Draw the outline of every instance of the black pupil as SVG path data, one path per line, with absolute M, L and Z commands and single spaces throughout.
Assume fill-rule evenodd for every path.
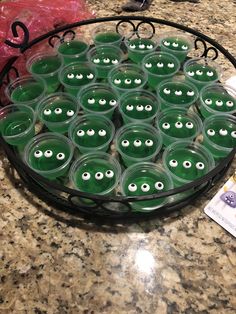
M 131 184 L 132 187 L 135 187 L 135 184 Z
M 150 140 L 148 140 L 147 143 L 150 143 Z
M 160 183 L 159 182 L 158 187 L 162 187 L 162 184 Z
M 107 174 L 110 174 L 112 172 L 108 171 L 107 170 Z
M 59 157 L 62 157 L 62 154 L 59 154 Z
M 89 174 L 85 173 L 84 176 L 87 176 Z
M 187 161 L 186 165 L 189 166 L 189 163 Z
M 100 174 L 97 174 L 97 176 L 100 176 Z
M 144 185 L 143 184 L 143 188 L 146 188 L 148 186 Z
M 176 160 L 173 160 L 173 163 L 176 163 Z

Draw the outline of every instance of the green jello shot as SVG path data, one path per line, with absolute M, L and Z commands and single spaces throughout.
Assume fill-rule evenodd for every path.
M 75 189 L 79 190 L 79 191 L 97 195 L 106 195 L 113 194 L 119 182 L 121 173 L 121 168 L 117 160 L 109 154 L 101 152 L 96 152 L 84 155 L 75 161 L 72 165 L 70 171 L 70 177 Z
M 203 145 L 210 150 L 215 160 L 218 161 L 227 156 L 232 150 L 232 149 L 236 147 L 236 120 L 235 116 L 227 114 L 221 114 L 213 115 L 205 119 L 203 126 Z
M 112 140 L 115 132 L 115 128 L 112 122 L 107 118 L 100 115 L 88 114 L 82 116 L 74 121 L 70 126 L 68 134 L 74 145 L 78 147 L 79 151 L 83 154 L 88 153 L 94 151 L 107 151 Z
M 128 58 L 132 61 L 136 63 L 141 63 L 141 62 L 146 55 L 156 50 L 157 46 L 158 46 L 157 39 L 156 35 L 149 32 L 133 32 L 128 34 L 126 39 L 124 41 L 128 51 Z
M 174 142 L 182 140 L 192 140 L 197 137 L 200 133 L 202 129 L 202 123 L 200 119 L 197 114 L 189 112 L 187 109 L 183 109 L 178 107 L 174 107 L 172 108 L 163 110 L 157 117 L 157 127 L 160 131 L 162 135 L 163 141 L 163 145 L 167 146 Z
M 68 130 L 69 126 L 77 116 L 79 111 L 79 105 L 78 101 L 75 97 L 65 93 L 54 93 L 44 98 L 39 104 L 37 108 L 37 113 L 39 118 L 46 126 L 50 131 L 65 134 Z
M 118 47 L 117 47 L 110 45 L 99 45 L 91 49 L 88 53 L 88 60 L 92 63 L 93 63 L 96 68 L 97 72 L 99 78 L 107 78 L 109 71 L 122 62 L 124 58 L 124 54 L 122 50 Z
M 48 133 L 44 133 L 33 137 L 27 145 L 24 150 L 24 160 L 27 165 L 36 172 L 44 177 L 48 178 L 50 180 L 54 180 L 60 177 L 65 176 L 69 168 L 69 166 L 73 156 L 74 148 L 70 140 L 66 137 L 60 134 L 50 132 Z
M 221 75 L 221 70 L 219 65 L 214 61 L 210 59 L 206 58 L 194 58 L 196 59 L 191 59 L 186 62 L 183 69 L 185 75 L 186 81 L 191 83 L 195 85 L 198 89 L 199 91 L 205 86 L 215 83 L 220 79 Z
M 115 46 L 120 46 L 121 43 L 123 38 L 123 35 L 117 32 L 116 27 L 116 25 L 112 23 L 105 23 L 102 25 L 100 25 L 94 28 L 92 32 L 92 36 L 94 43 L 96 46 L 99 45 L 109 44 Z
M 9 99 L 14 103 L 27 105 L 31 107 L 33 109 L 35 109 L 37 105 L 45 95 L 46 93 L 46 86 L 45 82 L 41 79 L 39 78 L 35 78 L 32 76 L 23 76 L 18 78 L 9 84 L 6 89 L 6 94 Z
M 155 89 L 158 87 L 158 86 L 163 80 L 170 79 L 179 71 L 180 67 L 180 63 L 176 57 L 168 53 L 162 52 L 154 52 L 152 53 L 147 55 L 142 61 L 142 67 L 147 75 L 148 75 L 148 84 L 150 88 Z
M 157 90 L 158 99 L 160 100 L 162 110 L 169 108 L 171 108 L 174 106 L 178 106 L 184 108 L 188 108 L 196 102 L 198 98 L 199 94 L 197 89 L 193 84 L 189 83 L 179 80 L 169 80 L 162 82 L 159 86 Z
M 159 102 L 156 96 L 152 93 L 146 90 L 140 89 L 141 90 L 131 91 L 126 93 L 121 96 L 120 101 L 119 110 L 121 114 L 124 123 L 137 122 L 152 123 L 154 119 L 159 111 L 160 107 Z
M 215 163 L 211 153 L 204 146 L 194 142 L 188 141 L 184 141 L 173 143 L 165 149 L 162 159 L 164 167 L 167 173 L 169 173 L 173 180 L 175 187 L 181 186 L 197 179 L 198 179 L 206 174 L 215 167 Z
M 193 48 L 193 38 L 185 34 L 183 34 L 179 32 L 168 32 L 163 34 L 162 34 L 159 39 L 159 43 L 161 51 L 166 52 L 172 54 L 181 62 L 183 62 L 186 58 L 188 54 Z
M 89 45 L 83 40 L 79 40 L 75 39 L 77 40 L 66 41 L 62 43 L 61 43 L 57 46 L 57 50 L 58 54 L 62 57 L 65 65 L 75 62 L 79 61 L 79 62 L 88 60 L 86 55 L 89 48 Z
M 59 76 L 61 83 L 64 87 L 65 92 L 66 92 L 76 97 L 80 89 L 84 86 L 92 83 L 96 80 L 97 76 L 97 73 L 95 68 L 90 63 L 76 62 L 68 65 L 62 68 L 59 74 Z
M 28 106 L 24 105 L 16 105 L 12 104 L 14 105 L 9 105 L 0 109 L 0 131 L 1 135 L 8 144 L 16 146 L 21 150 L 31 138 L 35 135 L 35 131 L 36 115 L 32 108 Z
M 117 92 L 112 88 L 108 85 L 99 83 L 94 83 L 81 89 L 77 97 L 82 108 L 85 113 L 93 113 L 99 115 L 103 115 L 111 119 L 115 109 L 119 103 L 119 96 Z
M 115 140 L 115 144 L 116 148 L 122 159 L 125 166 L 128 167 L 135 163 L 147 161 L 153 161 L 156 157 L 160 151 L 162 146 L 162 138 L 160 133 L 153 127 L 147 124 L 143 123 L 130 123 L 120 128 L 116 133 Z
M 127 91 L 139 89 L 143 88 L 146 84 L 147 80 L 147 75 L 141 68 L 136 65 L 128 64 L 120 64 L 110 71 L 108 75 L 108 80 L 111 86 L 119 93 L 123 93 Z
M 171 178 L 169 174 L 161 167 L 156 164 L 148 162 L 141 162 L 131 166 L 125 170 L 121 178 L 121 191 L 124 196 L 134 197 L 141 196 L 146 196 L 156 194 L 170 190 L 173 188 L 173 183 Z M 150 211 L 154 210 L 168 202 L 169 198 L 170 197 L 161 198 L 152 200 L 136 201 L 130 203 L 134 211 Z
M 212 115 L 221 113 L 234 114 L 236 111 L 236 90 L 230 86 L 222 84 L 213 84 L 203 88 L 200 93 L 200 97 L 199 108 L 201 113 L 204 118 L 206 118 Z
M 46 53 L 37 53 L 27 60 L 27 61 L 26 65 L 28 70 L 33 76 L 42 78 L 45 82 L 47 87 L 47 93 L 51 93 L 56 91 L 60 85 L 59 76 L 58 78 L 59 72 L 63 64 L 63 62 L 62 58 L 58 55 Z

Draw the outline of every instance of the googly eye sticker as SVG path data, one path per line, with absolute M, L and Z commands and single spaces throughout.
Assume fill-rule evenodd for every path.
M 163 94 L 169 95 L 171 93 L 170 89 L 166 88 L 164 88 L 163 92 L 165 93 Z
M 219 100 L 216 101 L 216 106 L 219 107 L 223 106 L 223 101 Z
M 169 129 L 170 129 L 170 124 L 166 122 L 162 124 L 162 128 L 166 130 Z
M 203 75 L 203 71 L 201 70 L 197 70 L 196 73 L 196 75 L 200 76 Z
M 219 134 L 223 136 L 226 136 L 228 133 L 229 132 L 225 129 L 220 129 Z
M 213 71 L 207 71 L 206 75 L 207 73 L 207 76 L 211 77 L 215 74 L 214 73 Z
M 181 46 L 182 50 L 188 50 L 188 46 L 187 45 L 183 45 Z
M 62 113 L 62 109 L 60 108 L 56 108 L 54 111 L 54 113 L 58 115 Z
M 72 117 L 73 116 L 75 112 L 72 110 L 68 110 L 66 114 L 68 117 Z
M 159 191 L 164 189 L 164 184 L 161 182 L 156 182 L 155 185 L 155 189 Z
M 135 79 L 134 82 L 136 84 L 141 84 L 141 79 Z
M 173 160 L 175 159 L 171 160 L 170 159 L 169 164 L 170 166 L 175 168 L 176 166 L 177 168 L 178 164 L 177 160 Z
M 139 49 L 145 49 L 145 45 L 143 44 L 139 44 Z
M 149 44 L 145 47 L 147 47 L 147 49 L 153 49 L 155 47 L 151 44 Z
M 140 112 L 144 110 L 144 109 L 143 105 L 137 105 L 136 108 L 136 110 Z
M 232 131 L 231 134 L 232 137 L 235 138 L 236 138 L 236 131 Z
M 170 42 L 168 41 L 163 41 L 163 44 L 166 46 L 170 46 Z
M 99 58 L 95 58 L 94 60 L 93 58 L 93 63 L 98 64 L 100 63 L 100 59 Z
M 89 180 L 91 177 L 90 173 L 88 172 L 84 172 L 82 175 L 82 179 L 85 181 Z
M 132 183 L 128 185 L 128 190 L 131 192 L 135 192 L 137 189 L 137 185 L 133 183 Z
M 95 133 L 96 132 L 92 129 L 88 129 L 90 130 L 86 130 L 88 131 L 86 132 L 88 136 L 93 136 Z
M 40 150 L 38 150 L 34 152 L 34 156 L 35 158 L 39 158 L 43 156 L 43 152 Z
M 179 129 L 183 127 L 183 123 L 179 121 L 175 123 L 175 127 Z
M 47 158 L 48 158 L 52 157 L 53 153 L 51 150 L 47 150 L 44 152 L 44 156 Z
M 101 99 L 98 101 L 100 105 L 105 105 L 106 104 L 106 100 L 105 99 Z
M 117 102 L 115 99 L 113 99 L 109 101 L 109 105 L 114 106 L 118 103 Z
M 149 139 L 145 141 L 145 145 L 148 147 L 152 147 L 153 145 L 153 141 Z
M 73 73 L 69 73 L 68 75 L 67 73 L 67 78 L 69 79 L 73 79 L 74 78 L 74 74 Z
M 56 159 L 59 160 L 64 160 L 65 158 L 65 154 L 63 153 L 59 153 L 56 155 Z
M 77 136 L 81 137 L 85 135 L 85 134 L 84 130 L 78 130 L 76 134 L 77 134 Z
M 130 85 L 132 82 L 132 80 L 130 79 L 125 79 L 125 81 L 124 81 L 126 85 Z
M 182 91 L 180 90 L 176 90 L 175 93 L 176 96 L 181 96 L 182 95 Z
M 152 106 L 150 105 L 146 105 L 145 108 L 146 111 L 148 112 L 152 111 Z
M 215 135 L 215 131 L 213 129 L 209 129 L 208 128 L 207 133 L 209 136 L 214 136 Z
M 89 98 L 87 102 L 89 103 L 87 104 L 94 104 L 95 103 L 95 99 L 93 98 Z
M 158 62 L 157 65 L 158 68 L 163 68 L 164 66 L 165 65 L 161 62 Z
M 82 74 L 78 74 L 74 77 L 77 77 L 75 78 L 79 80 L 83 79 L 83 75 Z
M 103 129 L 102 129 L 98 131 L 99 136 L 103 137 L 106 136 L 106 131 Z
M 119 79 L 114 79 L 114 84 L 117 85 L 121 84 L 121 80 Z
M 142 144 L 143 143 L 139 140 L 135 140 L 134 143 L 133 143 L 135 147 L 140 147 Z
M 205 167 L 204 163 L 200 162 L 197 162 L 196 164 L 196 168 L 199 170 L 203 170 Z
M 119 61 L 116 59 L 114 59 L 110 62 L 113 62 L 111 63 L 115 65 L 118 64 Z
M 127 111 L 133 111 L 134 107 L 133 105 L 127 105 L 126 108 Z
M 174 68 L 175 66 L 175 64 L 173 63 L 168 63 L 167 66 L 169 68 Z
M 186 128 L 191 129 L 193 129 L 194 126 L 192 122 L 188 122 L 185 124 Z
M 87 79 L 91 79 L 90 80 L 94 78 L 94 75 L 91 73 L 87 75 Z
M 193 76 L 195 75 L 194 71 L 188 71 L 187 74 L 192 77 Z
M 129 145 L 129 141 L 127 140 L 123 140 L 121 143 L 122 146 L 124 147 L 128 147 Z
M 195 92 L 194 94 L 194 91 L 189 90 L 188 92 L 187 90 L 187 96 L 194 96 Z
M 176 48 L 180 45 L 176 42 L 173 42 L 172 45 L 172 46 Z
M 136 47 L 136 45 L 135 44 L 131 44 L 128 46 L 132 49 L 135 49 Z
M 49 116 L 47 115 L 51 115 L 51 110 L 49 109 L 45 109 L 43 113 L 45 114 L 43 115 Z
M 147 192 L 151 189 L 150 188 L 149 184 L 145 183 L 141 185 L 141 189 L 143 192 Z
M 145 63 L 145 67 L 147 68 L 151 68 L 152 66 L 152 64 L 150 63 Z
M 103 61 L 104 64 L 109 64 L 110 63 L 110 59 L 108 58 L 104 58 Z
M 97 172 L 95 175 L 95 179 L 98 180 L 102 180 L 104 176 L 102 172 Z
M 187 169 L 191 168 L 192 164 L 190 161 L 184 161 L 183 163 L 183 167 Z
M 233 107 L 234 106 L 234 102 L 232 101 L 227 101 L 226 104 L 227 107 Z
M 206 99 L 205 102 L 206 105 L 211 105 L 212 104 L 212 100 L 210 99 Z
M 105 172 L 105 176 L 108 178 L 113 178 L 114 176 L 114 172 L 112 170 L 108 170 Z

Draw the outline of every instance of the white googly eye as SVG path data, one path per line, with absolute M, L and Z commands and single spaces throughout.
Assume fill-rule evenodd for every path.
M 175 90 L 175 95 L 180 96 L 182 95 L 182 91 L 181 90 L 177 90 L 176 92 Z
M 118 102 L 114 99 L 113 99 L 109 101 L 109 103 L 111 106 L 115 106 L 117 103 Z
M 47 158 L 48 158 L 52 157 L 53 153 L 51 150 L 48 150 L 44 152 L 44 156 Z
M 207 71 L 207 76 L 211 77 L 215 74 L 214 73 L 213 71 Z
M 179 121 L 175 123 L 175 127 L 179 129 L 183 127 L 183 123 Z
M 175 64 L 173 63 L 169 63 L 167 64 L 168 68 L 174 68 Z
M 133 111 L 134 108 L 133 105 L 127 105 L 126 107 L 127 111 Z
M 69 73 L 68 75 L 67 73 L 67 78 L 69 79 L 73 79 L 74 78 L 74 74 L 73 73 Z
M 93 63 L 98 64 L 100 63 L 100 59 L 99 58 L 95 58 L 94 60 L 93 58 Z
M 144 184 L 141 185 L 141 189 L 143 192 L 147 192 L 151 189 L 150 188 L 149 184 L 144 183 Z
M 193 93 L 195 92 L 190 90 L 187 92 L 187 96 L 194 96 L 195 93 Z
M 105 105 L 106 104 L 106 100 L 105 99 L 101 99 L 98 101 L 100 105 Z
M 96 132 L 92 129 L 88 129 L 90 130 L 86 130 L 88 131 L 86 132 L 88 136 L 93 136 L 95 133 Z
M 139 48 L 141 49 L 145 49 L 145 45 L 143 44 L 139 44 Z
M 155 189 L 158 190 L 163 190 L 164 188 L 164 184 L 161 182 L 156 182 L 155 185 Z
M 228 133 L 229 132 L 225 129 L 220 129 L 219 134 L 223 136 L 226 136 Z
M 54 110 L 55 114 L 61 114 L 62 113 L 62 109 L 61 108 L 57 108 Z
M 234 106 L 234 102 L 232 101 L 227 101 L 226 104 L 227 107 L 233 107 Z
M 220 107 L 223 106 L 223 101 L 219 100 L 216 101 L 216 106 Z
M 179 45 L 178 43 L 174 42 L 172 44 L 173 47 L 177 48 Z
M 95 76 L 91 73 L 87 75 L 88 80 L 89 79 L 93 79 L 94 77 Z
M 34 156 L 35 158 L 39 158 L 43 156 L 43 152 L 39 150 L 38 150 L 34 152 Z
M 191 168 L 192 164 L 190 161 L 184 161 L 183 163 L 183 167 L 187 169 Z
M 114 59 L 110 62 L 113 62 L 111 63 L 115 65 L 118 64 L 119 61 L 116 59 Z
M 152 111 L 152 106 L 150 105 L 146 105 L 145 108 L 145 110 L 149 112 Z
M 210 105 L 212 104 L 212 100 L 210 99 L 206 99 L 205 102 L 205 104 Z
M 49 109 L 45 109 L 44 111 L 44 115 L 51 115 L 51 110 Z
M 162 128 L 168 130 L 166 129 L 170 129 L 170 124 L 166 122 L 162 124 Z
M 147 47 L 147 49 L 153 49 L 153 45 L 152 44 L 148 44 Z
M 158 68 L 163 68 L 164 64 L 162 62 L 158 62 L 157 65 Z
M 203 71 L 202 70 L 198 70 L 197 69 L 196 74 L 200 76 L 203 75 Z
M 132 81 L 131 79 L 125 79 L 124 83 L 125 81 L 125 84 L 129 85 L 133 82 Z
M 98 135 L 104 137 L 106 135 L 106 131 L 104 129 L 100 129 L 102 130 L 99 130 L 98 134 L 100 134 Z
M 135 49 L 136 47 L 136 45 L 135 44 L 131 44 L 128 46 L 132 49 Z
M 122 146 L 124 147 L 128 147 L 129 145 L 129 141 L 127 140 L 123 140 L 121 143 Z
M 121 82 L 121 80 L 119 79 L 115 79 L 114 82 L 114 84 L 119 85 Z
M 145 67 L 147 68 L 151 68 L 152 66 L 152 64 L 150 63 L 145 63 Z
M 114 172 L 112 170 L 108 170 L 105 172 L 105 176 L 108 178 L 113 178 L 114 176 Z
M 135 192 L 137 189 L 137 185 L 133 183 L 131 183 L 130 185 L 129 183 L 128 190 L 131 192 Z
M 162 43 L 166 46 L 170 46 L 170 42 L 166 41 L 165 41 Z
M 135 84 L 141 84 L 141 79 L 136 79 L 134 80 Z
M 203 170 L 205 167 L 204 163 L 200 162 L 197 162 L 196 164 L 196 168 L 199 170 Z
M 193 129 L 194 126 L 192 122 L 187 122 L 185 126 L 187 127 L 185 128 L 192 129 Z
M 68 117 L 70 117 L 74 115 L 74 111 L 72 110 L 68 110 L 66 114 L 67 114 Z
M 90 179 L 91 177 L 90 173 L 86 172 L 85 171 L 82 175 L 82 179 L 86 181 Z
M 143 105 L 137 105 L 136 108 L 136 110 L 140 112 L 143 111 L 144 108 Z
M 153 145 L 153 141 L 149 139 L 145 141 L 145 145 L 149 147 L 152 147 Z
M 186 73 L 190 76 L 194 76 L 195 75 L 194 71 L 189 71 Z
M 98 180 L 102 180 L 104 176 L 102 172 L 97 172 L 95 175 L 95 179 Z
M 135 147 L 140 147 L 142 144 L 143 143 L 139 140 L 135 140 L 134 143 L 133 143 Z
M 231 134 L 232 137 L 235 138 L 236 138 L 236 131 L 232 131 Z
M 170 160 L 169 164 L 170 166 L 175 168 L 176 166 L 177 168 L 178 164 L 177 160 Z
M 209 136 L 214 136 L 215 135 L 215 131 L 213 129 L 209 129 L 208 128 L 207 133 Z
M 95 99 L 93 98 L 89 98 L 88 100 L 88 104 L 94 104 L 95 103 Z
M 187 50 L 188 48 L 188 46 L 186 45 L 182 45 L 182 47 L 180 47 L 184 50 Z
M 81 137 L 85 135 L 85 134 L 84 130 L 78 130 L 76 134 L 77 134 L 77 136 Z
M 171 93 L 170 89 L 166 88 L 164 88 L 163 92 L 165 93 L 163 94 L 169 95 Z
M 65 154 L 63 153 L 58 153 L 56 156 L 56 157 L 58 160 L 62 160 L 65 159 Z
M 110 63 L 110 59 L 109 58 L 105 58 L 104 57 L 103 62 L 106 64 Z
M 83 75 L 81 74 L 77 74 L 76 77 L 76 79 L 80 80 L 83 79 Z

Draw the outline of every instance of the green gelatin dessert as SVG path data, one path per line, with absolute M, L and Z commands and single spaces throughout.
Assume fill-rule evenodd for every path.
M 143 163 L 138 163 L 126 169 L 122 176 L 121 181 L 121 190 L 123 195 L 132 197 L 143 196 L 147 196 L 167 191 L 173 188 L 173 183 L 171 177 L 167 174 L 165 170 L 159 166 L 153 163 L 145 162 L 141 162 Z M 152 200 L 136 201 L 131 202 L 132 210 L 139 211 L 149 211 L 154 210 L 168 202 L 169 198 L 165 197 L 166 198 L 161 198 Z
M 167 146 L 176 141 L 181 140 L 192 140 L 197 137 L 197 135 L 201 132 L 202 128 L 202 123 L 199 117 L 194 113 L 190 113 L 187 109 L 183 109 L 178 107 L 172 107 L 174 108 L 164 110 L 158 115 L 157 120 L 157 127 L 160 131 L 162 135 L 163 139 L 163 145 Z
M 89 48 L 88 44 L 86 42 L 79 40 L 74 40 L 70 41 L 66 41 L 60 44 L 57 49 L 58 53 L 63 57 L 64 63 L 66 65 L 75 62 L 80 61 L 86 61 L 86 54 Z

